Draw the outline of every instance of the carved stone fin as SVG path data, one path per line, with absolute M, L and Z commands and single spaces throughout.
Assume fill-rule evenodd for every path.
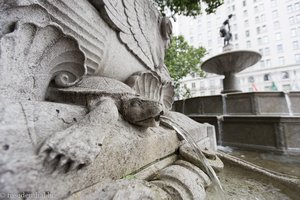
M 86 68 L 84 64 L 85 58 L 84 54 L 80 50 L 78 44 L 75 39 L 63 33 L 62 29 L 58 25 L 53 24 L 42 27 L 32 23 L 24 23 L 20 21 L 15 24 L 13 32 L 3 35 L 0 39 L 0 65 L 1 79 L 5 79 L 0 84 L 0 89 L 4 88 L 0 94 L 12 99 L 17 98 L 24 98 L 34 100 L 44 100 L 47 88 L 51 80 L 54 79 L 55 83 L 58 87 L 67 87 L 76 84 L 86 73 Z
M 126 83 L 137 92 L 137 94 L 141 95 L 141 96 L 154 101 L 161 102 L 164 106 L 164 108 L 168 110 L 171 108 L 173 101 L 173 94 L 174 96 L 173 86 L 169 83 L 163 83 L 160 77 L 156 72 L 148 71 L 146 72 L 142 72 L 136 73 L 129 77 Z

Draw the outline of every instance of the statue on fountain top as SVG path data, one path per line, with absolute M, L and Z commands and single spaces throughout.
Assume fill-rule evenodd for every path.
M 229 18 L 225 20 L 220 28 L 220 36 L 224 38 L 224 47 L 228 46 L 229 45 L 231 44 L 229 42 L 232 38 L 232 36 L 230 24 L 229 22 L 230 22 L 229 20 L 231 19 L 233 15 L 231 14 L 227 17 Z M 227 29 L 226 27 L 227 25 Z

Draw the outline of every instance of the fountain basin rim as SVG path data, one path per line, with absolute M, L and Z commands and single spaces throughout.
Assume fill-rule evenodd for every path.
M 257 63 L 262 57 L 262 56 L 259 52 L 251 50 L 234 50 L 232 51 L 224 52 L 211 57 L 206 60 L 202 63 L 200 67 L 205 71 L 211 73 L 217 74 L 219 75 L 223 75 L 227 72 L 236 73 L 241 71 Z M 238 62 L 234 62 L 232 58 L 233 58 L 236 57 L 236 60 L 241 59 L 243 59 L 243 66 L 241 65 L 237 65 Z M 220 62 L 218 63 L 215 61 L 219 60 Z M 220 61 L 222 60 L 223 62 Z

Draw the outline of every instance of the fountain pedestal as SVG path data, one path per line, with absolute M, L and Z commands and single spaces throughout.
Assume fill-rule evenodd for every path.
M 224 74 L 225 78 L 223 80 L 223 91 L 220 93 L 228 93 L 239 92 L 243 92 L 240 89 L 240 85 L 238 80 L 234 72 L 225 72 Z

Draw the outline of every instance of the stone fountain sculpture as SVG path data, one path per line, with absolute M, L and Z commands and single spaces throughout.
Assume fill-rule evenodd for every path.
M 261 55 L 258 52 L 246 50 L 240 50 L 232 51 L 233 47 L 230 41 L 232 39 L 232 35 L 230 27 L 230 20 L 232 17 L 232 13 L 223 23 L 220 29 L 220 36 L 224 38 L 224 42 L 223 53 L 212 57 L 202 63 L 201 68 L 207 72 L 225 76 L 223 80 L 223 89 L 222 93 L 241 92 L 238 81 L 235 75 L 239 72 L 257 63 L 261 59 Z
M 224 21 L 220 29 L 221 37 L 224 37 L 224 43 L 223 52 L 208 59 L 202 63 L 201 68 L 207 72 L 225 76 L 223 80 L 223 90 L 220 95 L 202 96 L 174 102 L 174 110 L 182 113 L 201 123 L 209 123 L 214 125 L 217 131 L 217 139 L 219 145 L 235 147 L 245 149 L 250 149 L 268 151 L 279 153 L 292 154 L 299 154 L 300 150 L 299 127 L 300 116 L 299 97 L 299 92 L 295 91 L 287 93 L 285 92 L 271 92 L 267 91 L 253 92 L 242 92 L 239 86 L 239 82 L 236 76 L 237 73 L 255 64 L 261 59 L 261 55 L 257 52 L 249 50 L 232 50 L 230 27 L 230 19 L 232 15 L 229 15 L 228 19 Z
M 205 199 L 205 190 L 211 183 L 202 165 L 188 145 L 180 141 L 175 131 L 165 126 L 159 124 L 161 115 L 166 116 L 174 121 L 178 126 L 189 133 L 206 154 L 212 167 L 219 170 L 224 166 L 213 152 L 216 148 L 215 134 L 213 126 L 194 122 L 184 115 L 170 111 L 174 94 L 171 79 L 164 63 L 164 53 L 169 44 L 172 27 L 168 18 L 162 17 L 151 2 L 147 0 L 76 0 L 5 0 L 0 3 L 0 119 L 1 124 L 0 153 L 0 199 L 26 198 L 83 199 L 172 199 L 176 198 L 187 199 Z

